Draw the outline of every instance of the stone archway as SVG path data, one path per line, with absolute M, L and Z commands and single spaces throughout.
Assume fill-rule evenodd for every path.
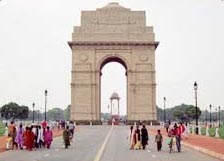
M 100 71 L 100 81 L 99 85 L 100 89 L 100 100 L 101 104 L 100 105 L 100 109 L 102 109 L 102 102 L 101 97 L 104 92 L 105 88 L 109 89 L 107 88 L 113 87 L 113 93 L 109 99 L 110 99 L 108 106 L 110 106 L 107 108 L 110 108 L 110 116 L 112 116 L 112 108 L 113 108 L 112 104 L 113 100 L 117 100 L 118 106 L 118 111 L 117 115 L 120 115 L 119 110 L 120 97 L 117 96 L 119 95 L 115 92 L 114 87 L 115 85 L 113 80 L 110 80 L 110 87 L 101 87 L 103 86 L 102 78 L 104 74 L 103 73 L 103 69 L 106 65 L 114 62 L 119 64 L 123 69 L 120 69 L 124 72 L 122 76 L 124 81 L 123 84 L 125 81 L 125 86 L 120 92 L 125 89 L 125 97 L 122 98 L 124 104 L 125 101 L 128 102 L 127 99 L 128 99 L 127 96 L 127 71 L 129 67 L 130 66 L 125 64 L 127 64 L 127 60 L 126 60 L 122 57 L 118 55 L 114 56 L 115 55 L 108 55 L 104 57 L 99 62 L 99 67 L 98 67 Z M 127 114 L 127 105 L 123 106 L 122 105 L 122 109 L 125 109 L 125 114 Z M 103 100 L 103 97 L 102 98 Z
M 132 11 L 119 5 L 118 3 L 109 3 L 108 5 L 95 11 L 82 11 L 81 26 L 75 26 L 72 36 L 72 40 L 69 44 L 72 50 L 72 70 L 71 93 L 71 119 L 77 122 L 85 122 L 100 123 L 100 76 L 102 67 L 107 63 L 111 61 L 115 61 L 121 63 L 126 68 L 127 80 L 127 117 L 129 122 L 138 121 L 144 121 L 148 122 L 157 120 L 155 100 L 156 85 L 155 80 L 155 50 L 159 43 L 154 41 L 154 36 L 153 27 L 145 25 L 145 11 Z

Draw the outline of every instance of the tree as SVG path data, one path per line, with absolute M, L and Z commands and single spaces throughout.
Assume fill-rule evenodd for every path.
M 11 102 L 7 104 L 2 106 L 1 113 L 1 117 L 6 118 L 4 119 L 8 120 L 12 118 L 14 119 L 16 116 L 16 114 L 19 108 L 19 105 L 15 103 Z
M 26 106 L 20 106 L 17 114 L 16 118 L 21 119 L 21 120 L 24 119 L 28 118 L 29 110 L 30 109 Z
M 180 108 L 176 108 L 173 113 L 173 116 L 178 119 L 180 119 L 184 113 L 183 114 L 184 110 L 183 112 Z
M 64 110 L 64 114 L 65 120 L 70 120 L 70 113 L 71 105 L 68 105 L 66 109 Z
M 195 106 L 191 105 L 186 109 L 185 113 L 189 116 L 188 117 L 192 119 L 196 119 L 196 111 Z M 197 114 L 197 119 L 200 117 L 201 113 L 201 111 L 199 107 L 197 107 L 198 115 Z
M 59 120 L 63 119 L 63 110 L 60 108 L 54 108 L 52 109 L 47 112 L 48 118 L 50 120 Z
M 179 105 L 178 105 L 174 107 L 173 108 L 173 115 L 177 120 L 186 121 L 185 119 L 187 118 L 186 113 L 185 112 L 189 105 L 183 104 Z
M 7 120 L 11 119 L 13 120 L 17 118 L 20 119 L 26 119 L 28 116 L 29 110 L 27 106 L 19 106 L 17 103 L 11 102 L 7 104 L 2 106 L 1 113 L 1 117 L 5 118 Z
M 182 105 L 175 106 L 174 109 L 174 116 L 178 119 L 182 121 L 189 121 L 191 119 L 196 119 L 196 111 L 195 106 L 191 105 L 181 104 Z M 200 117 L 201 113 L 201 111 L 199 107 L 197 108 L 198 112 L 198 118 Z

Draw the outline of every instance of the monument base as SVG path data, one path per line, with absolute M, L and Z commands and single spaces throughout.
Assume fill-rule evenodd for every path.
M 77 125 L 102 125 L 102 122 L 99 120 L 73 120 L 76 124 Z
M 157 120 L 139 120 L 141 121 L 137 120 L 127 120 L 126 124 L 129 125 L 135 125 L 133 124 L 140 125 L 144 125 L 142 124 L 147 125 L 152 125 L 150 124 L 155 125 L 160 125 L 160 122 Z

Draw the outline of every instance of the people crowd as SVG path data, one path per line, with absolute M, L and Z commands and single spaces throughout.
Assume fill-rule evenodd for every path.
M 33 124 L 29 126 L 23 126 L 22 124 L 16 125 L 13 120 L 5 130 L 5 135 L 7 136 L 6 141 L 6 149 L 9 150 L 17 149 L 24 150 L 32 151 L 34 149 L 45 148 L 50 149 L 52 141 L 53 141 L 53 133 L 51 129 L 59 129 L 57 130 L 64 129 L 63 136 L 63 137 L 65 148 L 69 148 L 67 147 L 70 146 L 70 142 L 73 139 L 75 126 L 73 121 L 65 122 L 67 121 L 57 121 L 52 125 L 47 125 L 47 121 L 46 123 L 45 121 L 40 124 Z
M 8 128 L 8 134 L 6 140 L 6 149 L 9 150 L 18 149 L 31 151 L 34 149 L 45 148 L 49 149 L 53 140 L 53 133 L 50 127 L 46 123 L 46 122 L 39 125 L 32 125 L 24 127 L 22 124 L 16 126 L 12 120 Z M 141 149 L 145 150 L 149 140 L 149 136 L 148 131 L 144 123 L 142 126 L 138 125 L 130 126 L 129 133 L 127 138 L 129 139 L 130 150 L 137 150 Z M 165 128 L 167 133 L 167 137 L 166 142 L 170 148 L 170 150 L 174 150 L 172 148 L 172 144 L 176 143 L 176 148 L 179 153 L 181 150 L 181 141 L 184 134 L 186 127 L 180 122 L 177 126 L 176 122 L 172 127 L 169 122 L 164 124 L 164 128 Z M 73 140 L 74 132 L 75 127 L 74 122 L 70 121 L 69 123 L 66 123 L 61 126 L 64 129 L 63 134 L 63 138 L 65 149 L 72 144 L 69 143 Z M 163 143 L 163 137 L 161 131 L 157 129 L 157 133 L 155 136 L 155 142 L 157 146 L 157 151 L 161 151 Z M 58 127 L 58 124 L 55 126 Z
M 130 142 L 130 150 L 135 150 L 133 149 L 137 150 L 143 148 L 141 149 L 145 149 L 145 148 L 148 143 L 148 132 L 145 126 L 146 125 L 142 125 L 142 127 L 140 131 L 139 126 L 138 124 L 134 130 L 133 126 L 130 126 L 129 135 L 128 137 Z
M 139 129 L 139 125 L 135 125 L 135 128 L 134 126 L 130 126 L 128 137 L 129 140 L 130 150 L 137 150 L 142 149 L 144 150 L 148 144 L 149 137 L 148 134 L 146 127 L 143 124 L 141 130 Z M 171 149 L 172 150 L 174 150 L 172 146 L 175 142 L 176 144 L 176 148 L 178 152 L 181 152 L 181 141 L 186 131 L 186 127 L 180 122 L 179 124 L 175 123 L 172 127 L 170 121 L 169 121 L 164 124 L 164 128 L 166 129 L 167 134 L 167 138 L 166 142 Z M 157 151 L 161 151 L 163 143 L 163 138 L 160 128 L 159 130 L 158 128 L 157 133 L 155 136 L 155 142 L 157 146 Z
M 34 149 L 36 149 L 44 147 L 49 149 L 51 144 L 53 140 L 53 135 L 52 131 L 49 126 L 37 125 L 32 125 L 24 127 L 23 127 L 22 123 L 18 126 L 15 125 L 13 121 L 12 120 L 10 124 L 8 127 L 8 135 L 6 141 L 6 149 L 9 150 L 18 149 L 23 150 L 25 149 L 31 151 Z

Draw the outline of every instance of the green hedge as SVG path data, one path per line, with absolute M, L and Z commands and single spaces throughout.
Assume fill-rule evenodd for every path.
M 1 121 L 0 124 L 0 136 L 4 135 L 5 131 L 5 127 L 3 123 Z
M 206 128 L 204 127 L 201 128 L 201 133 L 202 135 L 206 135 Z
M 224 125 L 220 127 L 219 132 L 220 138 L 223 138 L 224 140 Z
M 209 131 L 209 136 L 211 137 L 215 137 L 215 133 L 216 129 L 215 127 L 211 127 L 213 128 L 209 128 L 208 133 Z M 224 139 L 224 123 L 223 125 L 221 125 L 220 129 L 219 127 L 219 132 L 220 138 Z M 206 128 L 204 127 L 201 128 L 201 133 L 202 135 L 206 135 Z M 192 127 L 190 127 L 190 133 L 194 132 L 192 131 Z

